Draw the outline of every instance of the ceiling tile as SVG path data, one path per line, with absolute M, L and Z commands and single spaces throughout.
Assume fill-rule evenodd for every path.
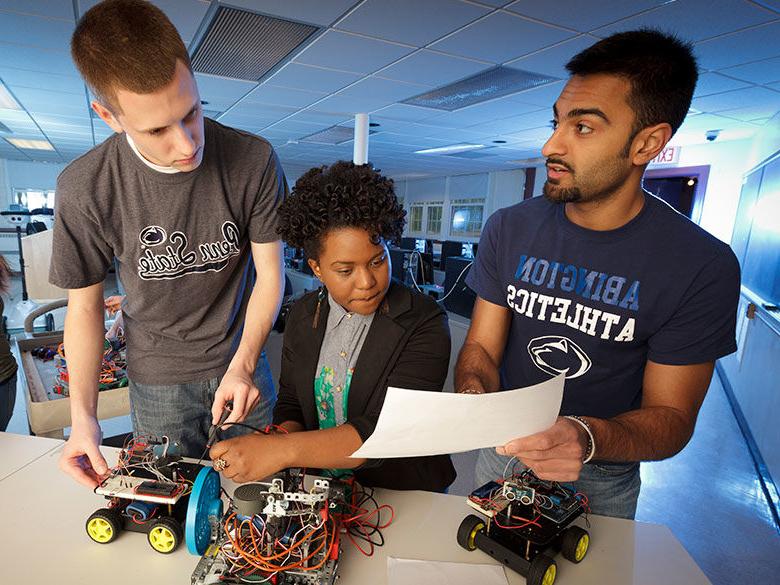
M 543 74 L 565 80 L 569 75 L 565 67 L 566 63 L 579 52 L 593 45 L 597 41 L 592 37 L 584 35 L 566 41 L 554 47 L 543 50 L 526 57 L 511 61 L 507 65 L 517 69 Z
M 722 116 L 742 121 L 750 121 L 762 118 L 771 118 L 780 111 L 780 93 L 775 104 L 765 103 L 724 111 L 719 114 Z
M 230 5 L 254 11 L 268 15 L 277 16 L 282 18 L 325 26 L 332 24 L 335 20 L 356 4 L 357 0 L 297 0 L 293 1 L 285 0 L 230 0 Z
M 230 126 L 249 127 L 264 127 L 293 114 L 297 110 L 294 108 L 286 108 L 279 106 L 263 105 L 243 102 L 219 117 L 219 122 Z
M 46 73 L 54 73 L 76 77 L 80 76 L 72 61 L 66 45 L 63 50 L 45 49 L 17 45 L 6 43 L 3 39 L 0 43 L 0 53 L 3 57 L 2 66 L 12 64 L 14 68 Z
M 698 57 L 700 66 L 712 70 L 739 65 L 759 60 L 780 56 L 780 43 L 776 42 L 780 36 L 780 22 L 771 23 L 746 30 L 695 44 L 695 52 Z
M 420 50 L 382 70 L 377 75 L 388 79 L 439 86 L 460 80 L 492 67 L 492 64 L 475 61 L 450 55 L 446 55 L 427 50 Z
M 159 7 L 168 17 L 177 29 L 186 45 L 192 40 L 209 8 L 209 2 L 206 0 L 153 0 L 153 4 Z M 100 1 L 98 0 L 77 0 L 79 7 L 79 16 L 81 16 Z M 231 0 L 230 4 L 237 4 Z
M 532 89 L 509 96 L 505 99 L 538 106 L 541 108 L 547 107 L 551 110 L 553 105 L 557 100 L 566 83 L 565 81 L 556 82 L 537 88 Z
M 265 83 L 254 90 L 245 98 L 245 101 L 251 103 L 261 103 L 287 106 L 297 108 L 301 108 L 309 105 L 319 100 L 327 94 L 277 86 L 269 83 Z
M 0 10 L 6 11 L 23 13 L 52 18 L 74 21 L 74 13 L 72 0 L 49 0 L 45 1 L 15 0 L 0 0 Z
M 740 122 L 734 119 L 714 114 L 704 114 L 686 117 L 683 124 L 678 132 L 683 131 L 692 131 L 701 132 L 702 140 L 704 137 L 704 132 L 708 130 L 715 129 L 729 128 L 740 125 Z
M 304 51 L 296 57 L 295 62 L 357 73 L 371 73 L 412 52 L 414 49 L 376 39 L 372 39 L 336 31 L 327 31 Z
M 297 89 L 321 91 L 326 93 L 336 91 L 359 79 L 361 75 L 359 74 L 293 63 L 289 63 L 266 80 L 275 85 Z
M 780 107 L 780 96 L 771 90 L 760 87 L 750 87 L 748 88 L 736 90 L 693 99 L 692 105 L 694 108 L 703 112 L 711 112 L 715 113 L 739 108 L 745 106 L 745 104 L 768 103 L 774 100 L 774 107 Z
M 349 87 L 338 92 L 338 95 L 352 96 L 356 97 L 369 98 L 377 96 L 394 101 L 399 101 L 429 90 L 431 86 L 423 84 L 413 84 L 402 82 L 394 81 L 372 76 L 361 80 Z
M 309 122 L 301 122 L 289 120 L 285 120 L 274 124 L 269 127 L 270 130 L 274 130 L 276 132 L 283 131 L 291 132 L 294 136 L 303 137 L 321 130 L 328 127 L 329 125 Z
M 747 83 L 726 77 L 717 73 L 708 72 L 700 73 L 695 90 L 694 97 L 700 97 L 722 92 L 749 87 Z
M 446 112 L 428 119 L 426 123 L 447 125 L 454 128 L 471 126 L 476 124 L 540 110 L 540 106 L 522 103 L 512 98 L 512 95 L 498 99 L 468 107 L 452 112 Z
M 765 84 L 780 81 L 780 57 L 765 60 L 720 70 L 719 72 L 725 75 L 756 84 Z
M 62 114 L 40 113 L 35 115 L 35 121 L 40 124 L 69 125 L 90 125 L 90 117 L 85 108 L 85 111 L 76 115 Z M 102 121 L 103 120 L 95 119 L 94 122 L 99 122 L 106 127 Z
M 548 129 L 548 135 L 551 131 L 549 125 L 550 115 L 549 111 L 545 109 L 539 111 L 512 116 L 469 126 L 468 130 L 474 132 L 480 132 L 484 135 L 491 134 L 514 134 L 521 131 L 546 126 Z
M 342 124 L 346 122 L 350 121 L 350 117 L 343 114 L 332 114 L 319 112 L 308 110 L 302 110 L 297 113 L 289 118 L 289 119 L 293 121 L 314 123 L 326 125 L 326 126 Z
M 29 111 L 56 113 L 61 113 L 64 115 L 71 115 L 88 114 L 88 106 L 84 95 L 72 94 L 20 87 L 15 87 L 14 93 L 19 103 Z
M 624 0 L 600 0 L 596 3 L 577 0 L 558 0 L 554 2 L 540 2 L 536 0 L 518 0 L 505 8 L 509 11 L 569 28 L 582 32 L 586 32 L 659 5 L 664 3 L 668 0 L 632 0 L 628 3 Z
M 373 133 L 369 136 L 374 136 L 380 133 L 386 133 L 390 132 L 399 133 L 403 133 L 403 130 L 412 124 L 412 121 L 396 120 L 383 117 L 373 112 L 369 117 L 369 122 L 372 124 L 377 124 L 380 126 L 372 126 L 371 129 Z M 354 128 L 355 124 L 355 120 L 353 116 L 352 118 L 343 121 L 340 125 L 345 127 Z
M 22 14 L 15 14 L 2 13 L 0 20 L 0 38 L 6 43 L 56 50 L 67 50 L 75 26 L 74 22 L 46 18 Z
M 503 63 L 576 36 L 572 33 L 521 18 L 508 13 L 499 12 L 490 15 L 439 42 L 433 44 L 431 48 L 458 55 L 490 61 L 494 63 Z
M 228 107 L 257 86 L 256 82 L 226 78 L 217 76 L 200 73 L 195 73 L 195 75 L 201 99 L 210 103 L 203 109 L 221 109 L 218 106 Z
M 488 13 L 491 9 L 455 0 L 394 0 L 390 3 L 386 0 L 367 0 L 338 24 L 336 28 L 421 47 Z
M 377 95 L 366 97 L 357 97 L 339 94 L 335 94 L 323 100 L 314 106 L 315 111 L 331 112 L 334 113 L 338 112 L 346 115 L 351 116 L 357 113 L 370 113 L 395 101 L 381 95 Z
M 12 87 L 40 88 L 45 85 L 47 89 L 58 92 L 78 94 L 84 98 L 86 104 L 86 94 L 83 81 L 79 77 L 49 73 L 46 75 L 45 84 L 42 83 L 40 72 L 16 69 L 9 67 L 2 67 L 0 70 L 0 78 L 7 86 Z
M 540 146 L 552 135 L 552 128 L 548 124 L 533 128 L 529 128 L 515 132 L 505 134 L 516 140 L 526 143 L 536 143 Z
M 648 27 L 678 34 L 681 38 L 695 42 L 775 19 L 777 15 L 752 3 L 741 0 L 687 0 L 683 2 L 667 2 L 655 9 L 621 21 L 595 31 L 599 36 L 608 36 L 616 32 Z M 693 13 L 696 18 L 690 18 Z
M 375 111 L 372 115 L 372 119 L 375 117 L 380 117 L 384 119 L 398 120 L 414 122 L 429 119 L 440 114 L 440 111 L 406 104 L 393 104 L 384 108 Z

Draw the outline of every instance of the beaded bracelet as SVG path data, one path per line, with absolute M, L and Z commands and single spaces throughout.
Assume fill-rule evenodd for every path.
M 583 459 L 582 463 L 585 464 L 592 460 L 596 450 L 593 434 L 589 424 L 581 417 L 573 415 L 567 415 L 566 418 L 575 422 L 581 426 L 586 431 L 588 438 L 585 455 Z

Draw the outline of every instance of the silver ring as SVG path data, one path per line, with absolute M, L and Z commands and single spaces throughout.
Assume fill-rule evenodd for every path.
M 213 468 L 218 471 L 222 471 L 228 467 L 228 463 L 223 459 L 222 458 L 218 458 L 214 461 Z

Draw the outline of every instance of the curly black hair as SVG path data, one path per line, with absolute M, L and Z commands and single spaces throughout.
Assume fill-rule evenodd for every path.
M 392 180 L 382 175 L 369 164 L 359 165 L 346 161 L 338 161 L 329 167 L 325 166 L 310 169 L 296 181 L 291 194 L 279 208 L 279 224 L 277 231 L 288 245 L 304 249 L 308 258 L 319 259 L 323 238 L 330 230 L 349 227 L 366 229 L 376 244 L 382 240 L 393 242 L 399 241 L 404 228 L 406 213 L 395 195 Z

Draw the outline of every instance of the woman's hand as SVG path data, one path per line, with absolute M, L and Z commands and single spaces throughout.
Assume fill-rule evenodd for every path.
M 214 468 L 221 472 L 224 477 L 238 483 L 261 480 L 283 469 L 292 466 L 290 452 L 291 448 L 290 436 L 282 434 L 268 434 L 254 433 L 218 442 L 210 449 L 210 456 L 214 464 Z

